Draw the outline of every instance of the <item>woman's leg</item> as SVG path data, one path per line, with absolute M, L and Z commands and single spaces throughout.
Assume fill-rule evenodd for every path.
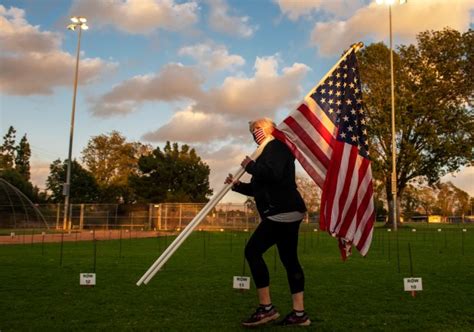
M 271 303 L 269 288 L 269 274 L 267 266 L 263 258 L 263 254 L 273 245 L 276 243 L 275 233 L 273 225 L 275 222 L 267 220 L 262 220 L 250 238 L 245 249 L 245 256 L 249 265 L 257 290 L 260 302 L 260 304 L 267 304 Z
M 304 274 L 298 259 L 297 253 L 299 228 L 301 221 L 285 223 L 279 223 L 279 226 L 277 246 L 279 251 L 280 258 L 286 270 L 291 293 L 292 293 L 293 305 L 293 309 L 299 311 L 304 310 L 303 292 L 304 290 Z

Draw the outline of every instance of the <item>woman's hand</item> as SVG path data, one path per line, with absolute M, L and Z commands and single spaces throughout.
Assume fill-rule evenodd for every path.
M 231 183 L 235 185 L 235 184 L 239 184 L 241 182 L 237 180 L 238 181 L 234 181 L 233 176 L 233 175 L 229 173 L 224 183 L 226 184 L 230 184 Z
M 248 156 L 246 156 L 244 160 L 241 163 L 241 165 L 244 169 L 250 162 L 254 161 Z

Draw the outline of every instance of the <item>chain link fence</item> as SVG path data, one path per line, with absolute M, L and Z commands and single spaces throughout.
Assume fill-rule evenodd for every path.
M 156 204 L 72 204 L 68 221 L 64 225 L 64 204 L 48 204 L 34 205 L 41 215 L 33 214 L 29 211 L 25 210 L 22 206 L 0 209 L 0 228 L 39 228 L 81 230 L 86 229 L 110 230 L 125 229 L 133 230 L 178 231 L 186 227 L 205 205 L 205 203 L 164 203 Z M 259 220 L 258 213 L 244 204 L 228 203 L 221 203 L 214 208 L 199 225 L 198 228 L 207 230 L 220 229 L 232 229 L 239 230 L 254 228 Z
M 68 221 L 64 225 L 64 204 L 45 204 L 30 206 L 24 206 L 0 205 L 0 228 L 5 229 L 30 228 L 82 230 L 116 230 L 153 231 L 179 231 L 187 226 L 205 205 L 205 203 L 163 203 L 159 204 L 72 204 Z M 246 204 L 228 203 L 220 203 L 214 208 L 197 227 L 198 229 L 209 230 L 231 229 L 238 230 L 253 229 L 259 221 L 258 213 Z M 437 222 L 450 223 L 473 223 L 474 216 L 467 216 L 457 217 L 453 216 L 442 219 Z M 305 217 L 304 223 L 319 223 L 319 214 L 311 213 Z M 414 221 L 429 222 L 426 216 L 412 219 Z

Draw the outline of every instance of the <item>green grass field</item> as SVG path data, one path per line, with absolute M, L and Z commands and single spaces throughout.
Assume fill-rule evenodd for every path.
M 232 277 L 243 273 L 243 247 L 249 233 L 227 232 L 217 233 L 195 232 L 189 238 L 148 285 L 137 287 L 135 283 L 170 242 L 172 238 L 129 239 L 96 242 L 97 256 L 96 262 L 97 284 L 94 288 L 79 287 L 79 273 L 92 272 L 94 264 L 94 242 L 64 243 L 63 264 L 59 267 L 60 243 L 6 245 L 0 246 L 0 331 L 89 330 L 207 330 L 223 331 L 240 329 L 240 320 L 247 317 L 257 304 L 254 287 L 244 292 L 232 289 Z M 313 323 L 307 330 L 331 331 L 474 331 L 474 226 L 431 226 L 413 224 L 398 231 L 398 260 L 396 234 L 378 227 L 367 259 L 355 253 L 345 262 L 341 261 L 335 240 L 325 233 L 315 232 L 307 225 L 301 230 L 299 251 L 306 278 L 306 308 Z M 283 315 L 292 308 L 285 273 L 272 248 L 265 254 L 271 277 L 273 302 Z M 403 290 L 403 278 L 410 276 L 408 242 L 411 247 L 414 277 L 423 277 L 423 291 L 416 294 L 415 298 Z M 264 330 L 292 330 L 271 325 Z M 245 276 L 250 274 L 245 266 Z

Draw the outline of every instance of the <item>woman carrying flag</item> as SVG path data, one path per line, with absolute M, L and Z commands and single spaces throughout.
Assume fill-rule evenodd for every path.
M 231 174 L 226 178 L 225 183 L 233 183 L 232 190 L 248 196 L 254 197 L 261 221 L 249 240 L 245 249 L 245 256 L 248 262 L 257 290 L 260 305 L 248 319 L 242 322 L 242 326 L 258 326 L 277 319 L 280 315 L 271 302 L 269 272 L 262 255 L 273 245 L 277 246 L 280 258 L 286 270 L 290 289 L 292 295 L 293 309 L 279 324 L 284 325 L 297 325 L 306 326 L 311 324 L 310 320 L 304 309 L 304 274 L 298 259 L 297 250 L 299 227 L 306 211 L 305 204 L 296 186 L 294 156 L 284 143 L 272 137 L 275 125 L 269 118 L 263 118 L 249 123 L 249 129 L 258 145 L 265 145 L 262 154 L 254 161 L 247 156 L 241 164 L 252 177 L 250 183 L 243 183 L 239 181 L 234 181 Z

